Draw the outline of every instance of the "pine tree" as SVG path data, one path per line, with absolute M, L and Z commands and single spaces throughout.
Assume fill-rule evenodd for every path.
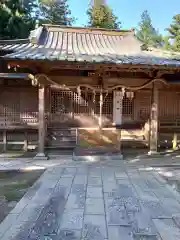
M 35 24 L 35 20 L 32 16 L 31 14 L 33 9 L 35 5 L 35 0 L 3 0 L 0 4 L 0 14 L 1 18 L 0 25 L 0 39 L 10 39 L 23 38 L 27 38 L 29 35 L 30 31 L 34 28 Z
M 87 12 L 88 17 L 89 19 L 88 26 L 91 27 L 103 28 L 112 29 L 116 29 L 120 28 L 120 22 L 118 21 L 118 17 L 116 16 L 115 15 L 110 7 L 106 4 L 104 0 L 94 0 L 94 2 L 92 6 L 90 6 Z
M 171 46 L 174 51 L 180 51 L 180 14 L 178 14 L 173 17 L 173 22 L 168 29 L 167 29 L 170 35 L 169 34 L 169 39 L 173 40 L 171 41 L 173 42 Z
M 40 4 L 41 20 L 44 23 L 46 23 L 60 25 L 67 25 L 71 26 L 74 21 L 74 18 L 71 17 L 71 12 L 69 9 L 69 5 L 67 4 L 67 0 L 40 0 Z
M 157 47 L 162 46 L 163 42 L 163 38 L 162 37 L 154 27 L 153 28 L 152 21 L 149 14 L 147 10 L 146 10 L 142 13 L 141 18 L 141 22 L 139 24 L 139 29 L 137 31 L 136 35 L 139 40 L 144 43 L 144 47 L 147 48 L 150 46 Z

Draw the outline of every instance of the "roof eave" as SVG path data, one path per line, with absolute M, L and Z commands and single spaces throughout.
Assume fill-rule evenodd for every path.
M 67 65 L 68 69 L 69 69 L 75 65 L 78 65 L 78 68 L 78 69 L 82 69 L 80 68 L 79 67 L 80 66 L 86 66 L 89 71 L 92 66 L 94 70 L 95 69 L 97 68 L 94 66 L 106 66 L 107 68 L 110 67 L 112 71 L 114 68 L 122 68 L 120 69 L 126 68 L 130 68 L 130 67 L 142 69 L 170 69 L 179 70 L 180 72 L 180 66 L 175 64 L 143 64 L 137 63 L 139 64 L 129 63 L 118 63 L 108 62 L 110 63 L 104 62 L 88 62 L 84 61 L 80 62 L 76 61 L 60 60 L 54 59 L 56 60 L 44 59 L 19 59 L 7 58 L 5 55 L 4 58 L 10 62 L 20 64 L 20 63 L 25 61 L 28 63 L 34 62 L 45 63 L 45 62 L 49 64 L 50 62 L 54 66 L 57 64 Z
M 0 44 L 2 45 L 6 45 L 19 44 L 25 44 L 30 42 L 30 39 L 28 38 L 26 39 L 21 39 L 7 40 L 0 40 Z

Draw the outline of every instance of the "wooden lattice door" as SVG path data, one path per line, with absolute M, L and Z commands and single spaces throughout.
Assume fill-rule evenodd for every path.
M 68 120 L 72 119 L 73 115 L 73 92 L 69 91 L 63 91 L 55 90 L 51 90 L 50 97 L 50 121 L 51 123 L 55 122 L 59 122 L 59 123 L 68 121 Z

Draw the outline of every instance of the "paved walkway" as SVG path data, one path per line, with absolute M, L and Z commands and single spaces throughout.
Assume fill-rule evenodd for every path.
M 0 239 L 4 240 L 102 240 L 106 239 L 109 240 L 138 240 L 142 239 L 147 240 L 180 240 L 180 197 L 160 176 L 156 171 L 142 167 L 135 167 L 129 166 L 121 161 L 118 165 L 113 163 L 91 163 L 71 164 L 64 166 L 57 166 L 49 168 L 41 177 L 21 200 L 16 207 L 7 217 L 0 226 Z

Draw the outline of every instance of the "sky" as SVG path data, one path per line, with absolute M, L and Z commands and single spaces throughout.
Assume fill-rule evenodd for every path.
M 154 27 L 159 30 L 162 34 L 166 35 L 168 33 L 164 30 L 172 23 L 172 17 L 176 14 L 180 14 L 180 0 L 105 0 L 113 10 L 118 17 L 122 24 L 122 29 L 127 29 L 136 28 L 140 20 L 141 15 L 144 10 L 148 10 L 150 14 L 152 21 Z M 87 24 L 87 17 L 86 12 L 89 4 L 92 0 L 69 0 L 68 2 L 73 16 L 77 18 L 77 19 L 74 25 L 77 26 L 83 26 Z

